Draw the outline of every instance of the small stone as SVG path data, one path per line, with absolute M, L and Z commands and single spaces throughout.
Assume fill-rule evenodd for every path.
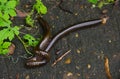
M 79 70 L 81 68 L 78 66 L 76 66 L 76 69 Z
M 30 79 L 30 76 L 28 75 L 26 75 L 25 79 Z
M 79 15 L 77 14 L 79 13 L 75 13 L 75 16 Z
M 71 58 L 68 58 L 65 60 L 65 64 L 70 64 L 71 62 Z
M 78 32 L 77 34 L 76 32 L 75 37 L 78 38 L 79 36 Z
M 113 41 L 109 40 L 108 42 L 111 43 Z
M 72 76 L 74 74 L 70 72 L 69 73 L 68 71 L 67 76 Z
M 58 19 L 59 19 L 59 16 L 55 17 Z
M 89 70 L 91 67 L 91 65 L 89 63 L 87 67 L 88 67 Z
M 109 10 L 105 9 L 101 12 L 104 14 L 108 13 L 108 11 Z
M 78 49 L 76 50 L 79 55 L 81 51 Z

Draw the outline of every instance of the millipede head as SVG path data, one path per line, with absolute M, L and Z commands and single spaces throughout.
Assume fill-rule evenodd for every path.
M 35 56 L 34 56 L 31 58 L 27 60 L 26 64 L 29 68 L 30 67 L 42 66 L 48 63 L 50 59 L 50 57 L 48 53 L 44 51 L 42 51 L 38 50 L 40 51 L 35 51 Z

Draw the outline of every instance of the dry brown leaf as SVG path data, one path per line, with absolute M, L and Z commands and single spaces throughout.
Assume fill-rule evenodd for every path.
M 14 54 L 15 46 L 13 43 L 9 46 L 8 50 L 9 49 L 8 55 L 10 55 Z
M 23 12 L 20 10 L 16 9 L 17 15 L 19 17 L 26 17 L 28 14 L 29 13 Z
M 109 61 L 107 57 L 105 57 L 104 64 L 106 75 L 108 79 L 112 79 L 112 77 L 110 73 L 109 65 Z
M 71 58 L 68 58 L 65 60 L 65 64 L 70 64 L 71 62 Z

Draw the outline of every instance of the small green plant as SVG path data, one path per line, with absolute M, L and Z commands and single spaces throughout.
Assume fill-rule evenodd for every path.
M 96 7 L 101 8 L 105 5 L 111 4 L 116 2 L 114 1 L 116 0 L 88 0 L 88 2 L 92 3 L 93 7 Z
M 31 17 L 30 15 L 27 15 L 26 19 L 25 17 L 26 23 L 26 24 L 32 27 L 34 26 L 34 21 Z
M 0 27 L 6 27 L 10 26 L 11 22 L 12 23 L 9 19 L 11 18 L 9 17 L 13 17 L 16 16 L 15 8 L 17 4 L 17 0 L 0 0 Z
M 15 35 L 19 35 L 19 27 L 17 26 L 12 26 L 12 22 L 11 22 L 10 18 L 16 16 L 15 8 L 18 2 L 17 0 L 0 0 L 0 54 L 7 54 L 9 50 L 8 51 L 8 47 L 11 45 L 11 41 L 14 39 Z
M 41 0 L 36 0 L 36 2 L 33 6 L 33 10 L 36 10 L 38 14 L 46 14 L 47 13 L 47 9 L 45 5 L 43 4 Z
M 47 7 L 43 4 L 41 0 L 36 0 L 36 3 L 34 4 L 32 9 L 30 13 L 26 18 L 26 24 L 28 24 L 28 25 L 33 27 L 34 25 L 34 21 L 31 17 L 33 14 L 35 10 L 38 14 L 46 14 L 47 12 Z
M 34 13 L 36 10 L 37 14 L 46 14 L 47 13 L 47 9 L 45 5 L 43 4 L 41 0 L 36 0 L 36 2 L 33 6 L 31 12 L 30 11 L 29 16 L 28 14 L 26 18 L 25 21 L 26 19 L 26 24 L 27 24 L 32 27 L 34 26 L 34 21 L 31 17 Z M 27 46 L 31 46 L 36 47 L 34 46 L 38 45 L 40 39 L 35 39 L 32 35 L 28 34 L 27 34 L 23 36 L 23 39 L 26 40 L 25 42 Z M 27 41 L 27 42 L 26 43 L 26 41 Z
M 7 42 L 3 41 L 5 42 L 1 41 L 0 42 L 0 51 L 1 53 L 0 54 L 4 55 L 8 52 L 9 52 L 8 48 L 11 44 L 11 42 Z
M 38 45 L 40 39 L 37 39 L 32 36 L 33 35 L 27 34 L 23 36 L 23 39 L 27 42 L 25 43 L 29 46 L 31 46 L 36 47 L 34 46 Z
M 19 2 L 18 0 L 0 0 L 0 55 L 5 55 L 9 52 L 9 48 L 12 43 L 12 41 L 15 37 L 16 35 L 17 37 L 22 43 L 25 49 L 28 54 L 32 54 L 28 51 L 27 47 L 31 46 L 35 47 L 39 42 L 40 39 L 35 39 L 32 35 L 28 34 L 24 35 L 23 38 L 23 39 L 27 41 L 23 41 L 21 37 L 19 36 L 20 32 L 20 27 L 18 26 L 13 26 L 11 19 L 10 21 L 11 17 L 17 16 L 16 15 L 16 13 L 15 8 Z M 36 10 L 38 14 L 45 14 L 47 12 L 47 8 L 45 7 L 41 1 L 42 0 L 36 0 L 36 2 L 33 7 L 30 13 L 27 17 L 26 20 L 27 24 L 30 24 L 28 25 L 33 26 L 34 22 L 35 21 L 31 19 L 31 15 L 33 15 L 33 12 Z
M 43 4 L 41 0 L 36 0 L 36 2 L 33 6 L 31 11 L 27 16 L 25 19 L 26 20 L 26 24 L 32 27 L 34 26 L 34 21 L 31 17 L 34 13 L 36 10 L 37 14 L 41 15 L 42 14 L 46 14 L 47 13 L 47 9 L 45 5 Z M 23 38 L 25 41 L 24 40 L 25 44 L 25 45 L 30 46 L 36 47 L 34 46 L 38 45 L 40 38 L 39 39 L 35 39 L 32 35 L 28 34 L 27 34 L 23 36 Z

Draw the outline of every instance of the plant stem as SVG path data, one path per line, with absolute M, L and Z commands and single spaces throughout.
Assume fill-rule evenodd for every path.
M 24 47 L 27 54 L 28 53 L 29 55 L 33 55 L 32 54 L 27 48 L 24 42 L 21 38 L 20 36 L 16 35 L 19 40 L 20 40 Z

